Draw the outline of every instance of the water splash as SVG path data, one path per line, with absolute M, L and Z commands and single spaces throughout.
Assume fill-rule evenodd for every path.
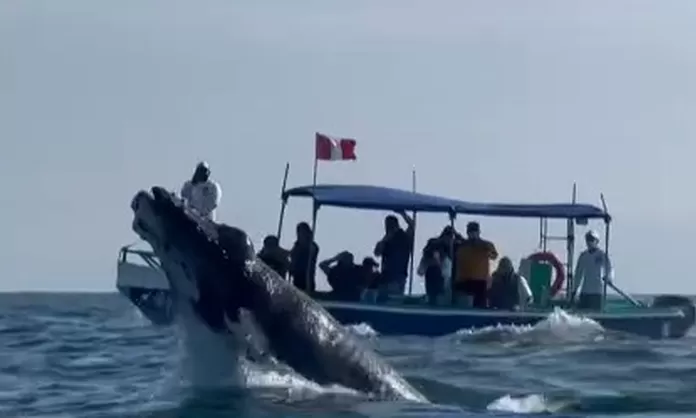
M 475 329 L 465 329 L 459 331 L 454 335 L 458 338 L 467 340 L 500 341 L 507 344 L 530 343 L 578 342 L 597 341 L 603 339 L 605 330 L 600 324 L 589 318 L 568 313 L 557 306 L 545 319 L 532 326 L 500 325 Z
M 177 311 L 175 331 L 177 336 L 180 365 L 180 375 L 182 379 L 193 387 L 200 388 L 239 387 L 244 385 L 244 380 L 239 360 L 240 354 L 235 340 L 231 337 L 214 333 L 199 322 L 192 311 L 188 308 L 188 304 L 180 304 Z
M 549 401 L 545 396 L 537 394 L 526 395 L 528 396 L 514 397 L 506 395 L 494 401 L 486 407 L 487 411 L 508 412 L 519 414 L 530 414 L 553 413 L 557 412 L 567 406 L 562 403 Z
M 348 329 L 356 335 L 360 337 L 369 338 L 374 338 L 379 335 L 377 331 L 372 328 L 369 324 L 365 323 L 356 324 L 347 326 Z

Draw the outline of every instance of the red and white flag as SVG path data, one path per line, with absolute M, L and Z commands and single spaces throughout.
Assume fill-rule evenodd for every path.
M 357 157 L 355 153 L 356 141 L 355 139 L 345 138 L 339 138 L 333 137 L 323 134 L 317 132 L 315 138 L 315 156 L 316 160 L 325 160 L 329 161 L 342 160 L 357 160 Z

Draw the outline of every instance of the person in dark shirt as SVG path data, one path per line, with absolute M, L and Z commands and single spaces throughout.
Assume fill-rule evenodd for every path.
M 353 253 L 344 251 L 334 256 L 319 263 L 319 267 L 327 277 L 327 280 L 332 289 L 333 296 L 340 300 L 351 301 L 356 301 L 360 299 L 363 287 L 361 266 L 355 264 Z
M 432 238 L 428 241 L 423 249 L 421 259 L 418 268 L 418 274 L 424 277 L 425 281 L 425 287 L 428 303 L 432 305 L 438 304 L 443 298 L 445 293 L 445 268 L 451 269 L 451 264 L 447 255 L 447 250 L 445 241 L 438 238 Z
M 380 280 L 379 265 L 374 258 L 370 257 L 365 257 L 362 262 L 361 265 L 363 277 L 362 281 L 365 289 L 370 289 L 377 290 L 380 285 Z
M 374 249 L 374 255 L 381 258 L 381 273 L 387 288 L 387 294 L 403 296 L 408 275 L 408 264 L 412 252 L 414 232 L 414 221 L 403 211 L 399 212 L 407 225 L 406 231 L 400 227 L 397 217 L 393 215 L 388 215 L 385 219 L 384 223 L 385 229 L 385 234 L 381 240 L 377 243 Z
M 289 264 L 289 251 L 286 250 L 279 246 L 279 242 L 277 237 L 273 235 L 269 235 L 265 237 L 262 248 L 257 255 L 261 260 L 279 274 L 285 280 Z
M 532 300 L 533 295 L 527 283 L 525 278 L 516 272 L 511 260 L 507 257 L 502 257 L 496 270 L 493 274 L 491 286 L 488 292 L 489 303 L 489 307 L 494 309 L 509 310 L 517 310 L 525 308 Z
M 382 286 L 381 275 L 379 271 L 379 264 L 371 257 L 365 257 L 362 262 L 361 267 L 363 290 L 361 300 L 374 303 L 378 301 L 380 287 Z
M 311 294 L 315 291 L 316 287 L 315 281 L 316 265 L 319 251 L 319 247 L 313 239 L 313 233 L 309 225 L 305 222 L 299 222 L 296 228 L 297 237 L 290 253 L 290 267 L 289 272 L 292 278 L 293 285 L 299 289 Z

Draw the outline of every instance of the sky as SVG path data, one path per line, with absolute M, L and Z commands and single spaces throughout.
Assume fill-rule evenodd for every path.
M 696 3 L 688 0 L 545 1 L 389 0 L 314 1 L 130 0 L 108 1 L 80 0 L 0 1 L 0 187 L 3 192 L 0 255 L 0 290 L 114 291 L 117 249 L 138 239 L 131 230 L 130 198 L 140 189 L 161 185 L 177 191 L 200 159 L 207 160 L 223 191 L 218 219 L 246 230 L 257 243 L 277 229 L 284 164 L 290 162 L 289 186 L 312 183 L 314 131 L 356 138 L 358 161 L 320 163 L 318 183 L 364 183 L 410 189 L 412 169 L 416 169 L 418 191 L 476 201 L 519 202 L 556 202 L 569 200 L 574 181 L 583 202 L 599 205 L 602 192 L 613 215 L 611 249 L 618 285 L 629 292 L 696 292 L 688 261 L 692 255 L 696 204 L 693 189 L 696 122 Z M 369 254 L 382 233 L 384 213 L 323 208 L 318 215 L 317 240 L 324 258 L 346 248 L 360 257 Z M 484 236 L 515 261 L 538 248 L 538 220 L 479 218 Z M 282 244 L 291 246 L 296 221 L 311 219 L 309 201 L 292 200 L 287 209 Z M 418 247 L 444 226 L 445 215 L 423 215 L 418 218 Z M 564 222 L 551 222 L 551 232 L 563 233 Z M 461 217 L 457 224 L 461 229 L 471 217 Z

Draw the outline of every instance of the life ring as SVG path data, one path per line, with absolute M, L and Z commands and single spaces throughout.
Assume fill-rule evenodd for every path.
M 542 252 L 533 253 L 528 258 L 529 261 L 548 262 L 552 266 L 555 271 L 555 278 L 550 289 L 550 296 L 553 297 L 561 290 L 566 278 L 565 269 L 563 263 L 551 252 L 542 251 Z

